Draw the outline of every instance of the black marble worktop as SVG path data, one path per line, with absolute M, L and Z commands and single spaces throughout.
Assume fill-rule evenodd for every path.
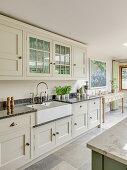
M 36 109 L 27 107 L 28 106 L 17 106 L 16 108 L 15 106 L 13 110 L 9 109 L 8 111 L 7 109 L 3 110 L 0 111 L 0 119 L 3 119 L 17 116 L 30 113 L 38 111 Z
M 77 103 L 87 101 L 99 98 L 102 98 L 102 96 L 87 96 L 85 97 L 84 97 L 80 98 L 82 97 L 78 98 L 77 97 L 63 100 L 63 99 L 60 100 L 56 99 L 53 100 L 66 103 L 68 103 L 72 104 Z

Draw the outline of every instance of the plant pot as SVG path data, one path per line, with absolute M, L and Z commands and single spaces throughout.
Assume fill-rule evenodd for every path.
M 61 95 L 57 95 L 57 99 L 60 100 L 61 100 Z
M 65 100 L 65 95 L 62 95 L 62 100 Z
M 65 94 L 65 98 L 68 99 L 69 99 L 69 94 Z

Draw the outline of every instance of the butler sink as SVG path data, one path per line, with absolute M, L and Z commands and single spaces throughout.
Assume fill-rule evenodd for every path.
M 70 104 L 54 101 L 50 102 L 47 102 L 42 104 L 38 104 L 28 105 L 26 106 L 29 107 L 37 109 L 36 116 L 36 121 L 35 123 L 36 125 L 44 123 L 57 119 L 68 116 L 72 114 L 71 111 L 71 104 Z

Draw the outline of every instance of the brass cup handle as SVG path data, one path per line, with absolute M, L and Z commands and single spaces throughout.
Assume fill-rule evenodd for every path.
M 30 144 L 28 143 L 26 143 L 26 146 L 30 146 Z
M 52 136 L 56 136 L 55 132 L 54 134 L 53 132 Z
M 13 122 L 10 126 L 11 127 L 18 125 L 17 124 Z
M 59 134 L 59 132 L 56 132 L 56 134 Z

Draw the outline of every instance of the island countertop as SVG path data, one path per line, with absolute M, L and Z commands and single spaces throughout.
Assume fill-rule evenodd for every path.
M 127 118 L 126 118 L 114 126 L 104 132 L 87 143 L 87 147 L 94 151 L 95 151 L 110 158 L 122 163 L 126 165 L 127 165 Z

